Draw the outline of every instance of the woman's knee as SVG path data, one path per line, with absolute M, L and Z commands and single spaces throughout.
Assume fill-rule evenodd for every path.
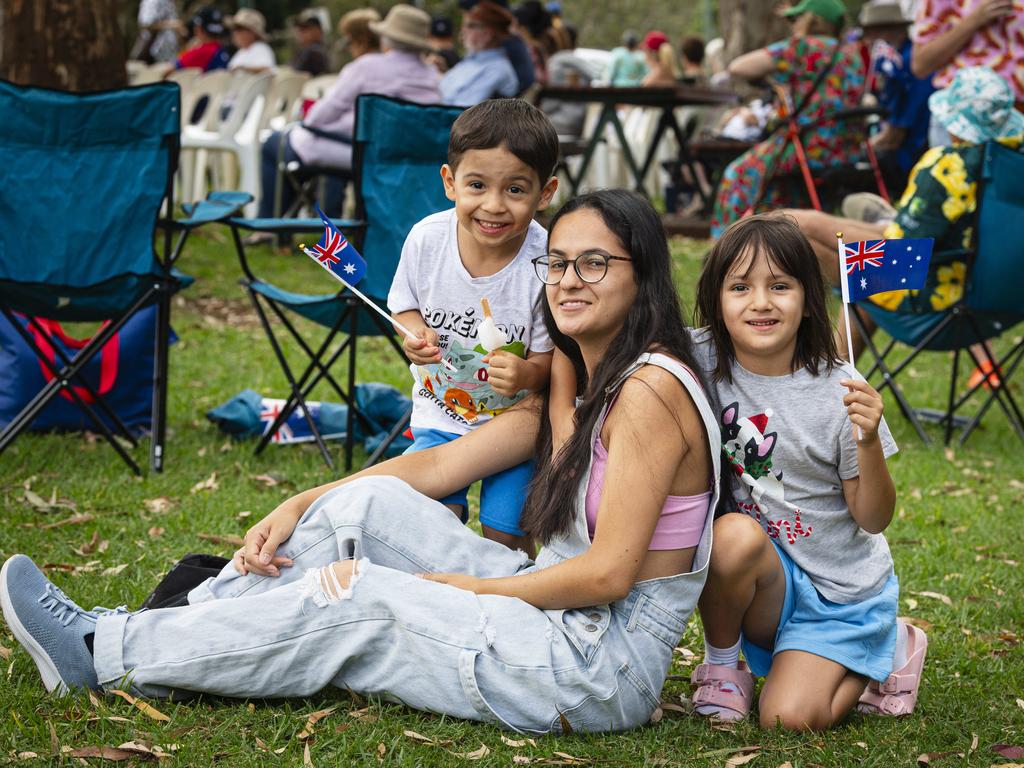
M 717 519 L 714 524 L 713 533 L 713 543 L 709 569 L 710 573 L 720 577 L 726 577 L 743 574 L 757 575 L 753 567 L 764 553 L 766 548 L 771 546 L 767 536 L 758 523 L 746 514 L 738 513 L 729 513 Z

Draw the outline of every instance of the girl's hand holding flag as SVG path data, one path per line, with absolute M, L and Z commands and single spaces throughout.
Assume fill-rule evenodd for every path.
M 849 363 L 855 364 L 848 306 L 878 293 L 897 290 L 918 290 L 924 287 L 934 242 L 933 238 L 880 239 L 845 244 L 840 231 L 837 235 L 840 279 Z M 876 436 L 882 413 L 882 401 L 878 393 L 865 382 L 856 380 L 845 380 L 841 383 L 850 390 L 844 398 L 852 422 L 858 427 L 858 441 L 869 441 Z

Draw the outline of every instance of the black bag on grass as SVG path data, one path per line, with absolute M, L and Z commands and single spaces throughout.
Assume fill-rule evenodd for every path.
M 187 594 L 210 577 L 215 577 L 231 560 L 217 555 L 189 553 L 175 564 L 141 605 L 140 609 L 153 609 L 179 607 L 187 604 Z

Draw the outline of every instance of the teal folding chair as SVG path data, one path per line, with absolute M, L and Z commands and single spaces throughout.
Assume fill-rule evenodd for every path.
M 437 173 L 446 159 L 451 126 L 462 108 L 421 104 L 373 94 L 359 96 L 356 107 L 353 170 L 356 199 L 356 218 L 332 220 L 366 259 L 368 271 L 357 287 L 380 306 L 384 306 L 407 233 L 420 219 L 450 206 Z M 240 231 L 257 231 L 278 234 L 323 233 L 320 219 L 236 219 L 231 220 L 234 241 L 244 276 L 242 281 L 289 385 L 288 401 L 255 448 L 258 454 L 269 444 L 272 436 L 320 383 L 326 383 L 349 408 L 345 448 L 345 468 L 350 471 L 357 427 L 380 431 L 354 398 L 359 337 L 384 336 L 402 363 L 408 364 L 392 326 L 345 290 L 311 294 L 284 291 L 266 276 L 258 276 L 246 256 Z M 289 363 L 276 325 L 281 326 L 303 355 L 306 364 L 297 373 Z M 305 340 L 290 316 L 299 316 L 328 331 L 317 345 Z M 407 425 L 400 422 L 367 460 L 366 467 L 378 460 Z M 324 463 L 333 469 L 334 461 L 322 438 L 303 407 Z M 339 381 L 331 369 L 343 360 L 348 364 L 345 382 Z M 322 275 L 323 287 L 330 287 L 332 278 Z
M 998 405 L 1019 437 L 1024 441 L 1024 416 L 1012 390 L 1012 378 L 1024 357 L 1024 341 L 1018 341 L 997 358 L 987 343 L 1006 334 L 1024 320 L 1024 295 L 1016 278 L 1024 259 L 1024 154 L 992 141 L 985 146 L 982 176 L 977 193 L 978 205 L 975 217 L 971 247 L 960 251 L 934 255 L 933 262 L 942 256 L 962 256 L 966 264 L 966 282 L 961 299 L 943 311 L 933 311 L 928 304 L 909 302 L 913 311 L 888 311 L 867 301 L 855 305 L 892 338 L 883 350 L 872 342 L 857 311 L 852 314 L 874 360 L 865 377 L 881 374 L 879 389 L 890 388 L 901 409 L 924 442 L 929 442 L 920 419 L 937 420 L 945 426 L 945 442 L 949 444 L 956 426 L 962 426 L 959 442 L 962 446 L 993 405 Z M 924 351 L 953 352 L 947 402 L 944 410 L 914 409 L 909 403 L 896 378 Z M 958 377 L 961 354 L 966 351 L 977 367 L 985 363 L 1000 371 L 1001 386 L 986 389 L 983 381 L 958 394 Z M 890 365 L 887 359 L 897 342 L 913 348 L 897 365 Z M 957 414 L 967 402 L 982 394 L 985 398 L 972 418 Z M 986 352 L 980 358 L 970 346 L 981 343 Z
M 161 210 L 173 211 L 173 178 L 179 156 L 180 92 L 178 84 L 166 83 L 88 94 L 73 94 L 0 82 L 0 165 L 5 171 L 0 190 L 0 310 L 48 370 L 48 382 L 0 432 L 0 452 L 7 448 L 59 394 L 77 404 L 93 427 L 137 474 L 142 472 L 119 440 L 136 446 L 138 440 L 83 374 L 83 369 L 138 310 L 155 304 L 157 310 L 152 417 L 151 464 L 153 471 L 161 471 L 165 453 L 167 381 L 171 296 L 192 281 L 173 268 L 190 232 L 205 221 L 235 214 L 238 207 L 219 206 L 214 214 L 204 210 L 180 221 L 160 220 Z M 48 335 L 37 318 L 60 321 L 110 321 L 73 357 L 55 348 L 48 356 L 37 340 Z M 153 245 L 159 238 L 164 243 L 160 254 Z

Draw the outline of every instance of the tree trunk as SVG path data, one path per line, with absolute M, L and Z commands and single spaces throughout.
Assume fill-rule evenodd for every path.
M 125 44 L 118 22 L 118 4 L 116 0 L 0 0 L 3 15 L 2 26 L 2 59 L 0 63 L 0 76 L 15 83 L 75 92 L 103 90 L 127 85 Z
M 730 61 L 741 54 L 764 47 L 770 43 L 789 36 L 789 29 L 786 23 L 775 15 L 774 8 L 776 4 L 767 0 L 718 0 L 719 14 L 719 28 L 724 39 L 726 59 Z

